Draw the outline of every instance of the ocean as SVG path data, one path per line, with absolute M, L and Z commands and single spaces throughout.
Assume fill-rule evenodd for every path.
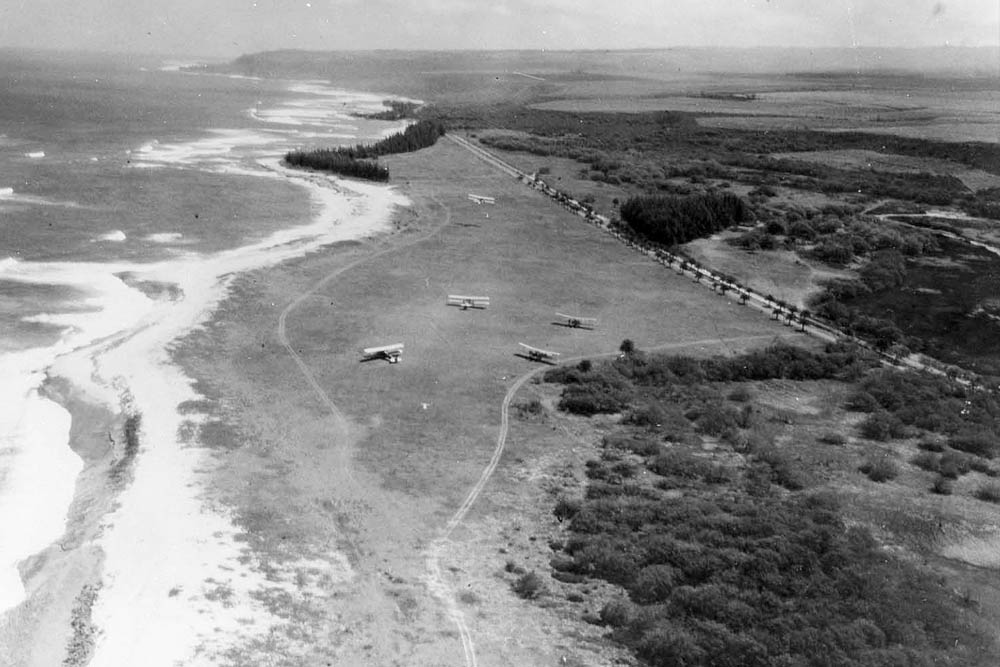
M 199 591 L 204 581 L 231 582 L 236 609 L 266 628 L 266 610 L 255 607 L 250 594 L 255 574 L 244 570 L 225 508 L 206 508 L 199 495 L 206 458 L 198 446 L 180 444 L 178 404 L 198 398 L 183 371 L 171 363 L 168 344 L 208 319 L 234 273 L 272 265 L 325 245 L 386 229 L 392 208 L 406 202 L 391 187 L 309 177 L 280 167 L 280 156 L 289 149 L 370 141 L 403 128 L 401 123 L 359 118 L 356 114 L 381 110 L 386 95 L 342 90 L 322 81 L 265 80 L 185 71 L 179 64 L 148 59 L 0 52 L 0 357 L 0 622 L 27 599 L 21 571 L 26 560 L 61 538 L 83 460 L 68 446 L 72 415 L 46 394 L 44 383 L 58 376 L 116 415 L 142 415 L 142 447 L 131 484 L 118 495 L 116 509 L 104 520 L 98 545 L 103 555 L 102 587 L 92 613 L 99 634 L 91 665 L 195 663 L 209 655 L 201 631 L 242 633 L 238 612 L 216 613 L 203 598 L 164 595 L 137 564 L 160 561 L 158 575 Z

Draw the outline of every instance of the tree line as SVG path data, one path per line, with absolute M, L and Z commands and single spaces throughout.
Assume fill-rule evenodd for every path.
M 746 203 L 739 197 L 730 193 L 712 193 L 682 197 L 667 195 L 635 196 L 625 201 L 620 208 L 621 219 L 636 233 L 648 240 L 668 246 L 679 245 L 698 238 L 703 238 L 723 229 L 750 219 L 751 213 Z
M 303 151 L 289 151 L 285 156 L 285 163 L 293 167 L 310 168 L 335 173 L 340 175 L 376 181 L 387 181 L 389 177 L 389 168 L 377 162 L 377 156 L 414 151 L 434 144 L 444 133 L 443 124 L 434 121 L 422 120 L 409 126 L 402 132 L 396 133 L 372 144 L 359 144 L 348 147 L 326 148 Z

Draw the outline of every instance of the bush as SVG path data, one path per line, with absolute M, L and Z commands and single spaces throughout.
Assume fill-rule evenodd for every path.
M 626 434 L 611 434 L 604 436 L 602 442 L 602 446 L 606 449 L 618 449 L 628 451 L 641 456 L 650 456 L 658 454 L 662 447 L 659 442 L 649 437 L 633 437 Z
M 994 482 L 990 482 L 979 487 L 974 494 L 975 497 L 980 500 L 993 503 L 1000 503 L 1000 485 Z
M 658 427 L 667 422 L 668 416 L 667 412 L 657 402 L 650 402 L 640 407 L 634 408 L 627 413 L 624 422 L 638 426 L 651 427 L 653 428 Z
M 955 451 L 947 451 L 941 457 L 939 463 L 939 470 L 942 476 L 953 479 L 955 479 L 967 473 L 971 470 L 971 462 L 970 457 Z
M 621 627 L 630 623 L 633 617 L 633 606 L 628 602 L 624 600 L 612 600 L 605 604 L 599 612 L 600 621 L 604 624 L 616 627 Z
M 863 391 L 857 391 L 848 398 L 845 407 L 849 410 L 857 412 L 864 412 L 868 413 L 877 411 L 881 407 L 876 399 L 870 393 Z
M 536 572 L 531 571 L 522 575 L 513 583 L 512 587 L 515 593 L 523 599 L 534 599 L 540 596 L 544 591 L 544 585 L 541 578 Z
M 677 449 L 670 449 L 655 457 L 649 464 L 649 469 L 662 476 L 672 476 L 690 479 L 700 478 L 709 474 L 712 470 L 712 465 L 705 459 Z
M 560 522 L 569 519 L 573 519 L 579 512 L 582 506 L 582 501 L 578 499 L 572 499 L 564 497 L 560 497 L 556 503 L 553 512 L 555 516 Z
M 867 438 L 878 441 L 885 441 L 891 439 L 906 437 L 907 432 L 906 427 L 898 417 L 884 410 L 881 410 L 873 413 L 861 423 L 860 428 L 862 435 Z
M 964 432 L 951 437 L 948 443 L 953 449 L 969 453 L 978 456 L 991 459 L 996 455 L 996 449 L 997 445 L 996 436 L 983 432 Z
M 953 491 L 952 481 L 942 476 L 938 476 L 935 480 L 931 488 L 932 492 L 939 495 L 951 495 Z
M 885 456 L 881 456 L 868 459 L 860 466 L 860 471 L 867 475 L 872 481 L 881 483 L 898 477 L 899 471 L 895 463 Z
M 832 432 L 828 432 L 821 435 L 818 439 L 819 442 L 830 445 L 845 445 L 848 439 L 840 433 Z
M 945 443 L 936 439 L 925 439 L 920 441 L 917 445 L 919 449 L 929 452 L 935 452 L 940 453 L 945 451 Z
M 931 472 L 938 472 L 940 469 L 940 456 L 932 452 L 921 452 L 910 461 L 910 462 L 923 470 Z
M 753 396 L 753 394 L 749 388 L 745 386 L 739 386 L 734 389 L 728 394 L 727 398 L 732 401 L 745 403 L 751 400 Z

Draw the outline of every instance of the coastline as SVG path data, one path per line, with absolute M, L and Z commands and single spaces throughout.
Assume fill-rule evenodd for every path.
M 383 232 L 393 208 L 406 204 L 392 188 L 357 185 L 267 164 L 269 175 L 290 179 L 307 191 L 315 212 L 308 223 L 278 231 L 262 241 L 207 257 L 114 268 L 116 274 L 127 273 L 131 291 L 141 290 L 144 282 L 181 284 L 163 294 L 147 316 L 124 332 L 59 358 L 48 374 L 45 393 L 73 415 L 69 446 L 82 458 L 61 540 L 22 564 L 29 598 L 4 616 L 0 640 L 18 648 L 0 659 L 0 665 L 48 665 L 60 663 L 69 649 L 71 664 L 153 664 L 170 665 L 198 654 L 205 661 L 211 638 L 197 635 L 198 626 L 217 635 L 207 617 L 228 618 L 228 631 L 235 636 L 248 631 L 248 620 L 257 623 L 256 633 L 268 622 L 267 606 L 253 600 L 253 570 L 225 508 L 215 503 L 207 492 L 215 454 L 181 432 L 200 420 L 199 414 L 180 414 L 175 407 L 196 405 L 202 398 L 172 356 L 175 342 L 208 323 L 237 276 L 336 244 Z M 142 415 L 138 455 L 116 482 L 111 476 L 113 463 L 122 460 L 122 426 L 128 412 Z M 159 579 L 160 595 L 151 595 L 150 571 Z M 246 614 L 235 608 L 233 592 L 242 594 Z M 109 638 L 128 639 L 124 644 L 107 644 Z M 165 617 L 163 599 L 174 605 Z M 266 582 L 266 573 L 256 574 L 257 583 Z M 147 607 L 139 604 L 146 590 Z

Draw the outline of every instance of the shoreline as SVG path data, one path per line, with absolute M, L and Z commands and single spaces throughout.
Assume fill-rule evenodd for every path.
M 175 408 L 202 400 L 171 351 L 177 342 L 210 322 L 237 276 L 340 243 L 383 233 L 394 210 L 406 202 L 391 187 L 359 186 L 336 179 L 300 174 L 272 164 L 265 173 L 288 179 L 306 190 L 315 210 L 308 223 L 280 230 L 261 241 L 201 258 L 113 267 L 116 274 L 126 269 L 130 280 L 179 284 L 183 297 L 167 293 L 139 326 L 60 357 L 47 373 L 46 389 L 73 417 L 69 446 L 85 459 L 75 481 L 62 539 L 22 564 L 30 597 L 4 615 L 0 643 L 9 637 L 19 650 L 13 664 L 51 665 L 62 660 L 68 648 L 78 662 L 94 656 L 93 664 L 124 664 L 121 659 L 150 663 L 153 654 L 165 665 L 201 649 L 200 641 L 184 650 L 197 635 L 190 631 L 204 623 L 205 609 L 193 610 L 172 585 L 163 596 L 174 604 L 172 637 L 162 627 L 169 620 L 136 607 L 136 595 L 148 582 L 121 580 L 143 563 L 163 577 L 164 555 L 184 563 L 171 572 L 194 597 L 201 597 L 205 576 L 200 567 L 216 567 L 217 593 L 227 586 L 240 587 L 250 572 L 227 583 L 221 577 L 245 568 L 244 553 L 228 514 L 220 507 L 206 509 L 214 452 L 194 441 L 177 449 L 176 441 L 180 427 L 198 421 L 198 415 L 180 414 Z M 119 450 L 124 413 L 131 409 L 143 415 L 139 454 L 126 475 L 132 481 L 116 484 L 108 474 Z M 243 633 L 250 614 L 235 615 L 229 591 L 220 601 L 232 633 Z M 108 654 L 108 638 L 130 638 L 139 643 Z M 252 616 L 264 624 L 268 612 L 254 602 Z M 132 622 L 140 619 L 155 626 L 137 632 Z M 178 542 L 192 545 L 187 557 L 176 552 Z M 252 600 L 252 586 L 242 586 L 245 600 Z M 211 549 L 228 551 L 228 557 L 211 556 Z M 116 430 L 118 447 L 107 441 Z M 147 542 L 151 529 L 161 538 Z M 194 561 L 203 565 L 184 574 Z M 105 378 L 103 383 L 93 382 L 94 373 Z

